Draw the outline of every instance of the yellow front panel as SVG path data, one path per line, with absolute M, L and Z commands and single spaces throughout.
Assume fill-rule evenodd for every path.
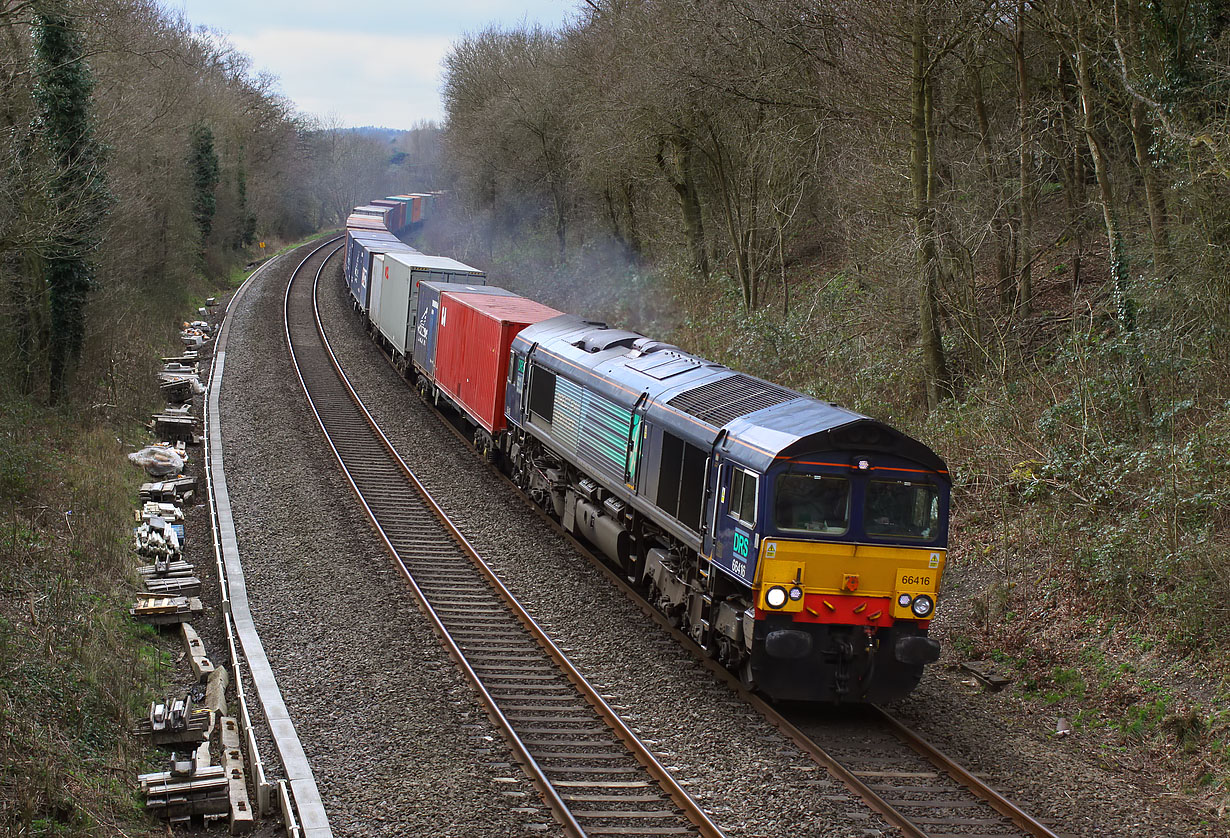
M 761 573 L 767 581 L 760 590 L 757 605 L 762 609 L 780 612 L 797 612 L 804 608 L 804 600 L 800 599 L 796 601 L 788 600 L 784 607 L 772 610 L 765 601 L 765 594 L 773 585 L 780 585 L 788 591 L 797 582 L 806 591 L 808 587 L 805 562 L 786 560 L 764 559 Z
M 801 568 L 804 591 L 810 594 L 824 594 L 892 597 L 893 601 L 893 617 L 914 618 L 908 608 L 902 609 L 896 605 L 897 594 L 904 592 L 914 596 L 925 592 L 935 598 L 946 558 L 946 550 L 942 548 L 888 546 L 825 542 L 798 541 L 774 538 L 763 540 L 756 581 L 761 591 L 774 584 L 790 585 Z M 853 577 L 857 577 L 857 590 L 848 589 Z

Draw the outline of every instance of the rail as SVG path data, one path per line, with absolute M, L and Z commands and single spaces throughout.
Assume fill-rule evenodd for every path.
M 433 628 L 470 683 L 552 813 L 570 835 L 626 834 L 631 828 L 641 834 L 695 834 L 715 838 L 723 834 L 525 611 L 400 457 L 347 380 L 323 331 L 315 298 L 321 270 L 307 289 L 297 290 L 298 272 L 288 285 L 284 301 L 284 326 L 295 369 L 311 408 L 344 475 Z M 482 585 L 473 584 L 475 567 L 480 571 Z

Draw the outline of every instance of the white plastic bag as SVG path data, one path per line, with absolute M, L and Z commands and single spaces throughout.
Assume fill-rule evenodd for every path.
M 175 450 L 157 446 L 150 446 L 128 455 L 131 462 L 144 468 L 151 477 L 161 477 L 179 474 L 184 469 L 184 460 Z

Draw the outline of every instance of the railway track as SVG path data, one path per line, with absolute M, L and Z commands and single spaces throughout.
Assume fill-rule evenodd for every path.
M 908 838 L 1061 838 L 1054 832 L 880 708 L 862 707 L 839 711 L 783 710 L 768 704 L 751 692 L 685 635 L 676 629 L 584 543 L 576 539 L 493 466 L 489 468 L 554 530 L 566 538 L 614 583 L 623 589 L 642 611 L 692 653 L 809 756 L 824 767 Z M 436 409 L 443 423 L 473 451 L 470 440 L 451 415 Z
M 565 831 L 572 836 L 695 835 L 716 838 L 723 834 L 514 599 L 403 462 L 347 382 L 320 327 L 314 292 L 322 270 L 339 248 L 311 253 L 294 271 L 284 299 L 284 326 L 293 364 L 310 405 L 349 484 L 447 650 L 476 689 L 490 717 L 499 726 L 517 760 Z
M 879 707 L 874 706 L 839 708 L 776 710 L 750 694 L 746 698 L 793 741 L 867 801 L 869 805 L 910 838 L 1059 838 L 1061 837 Z

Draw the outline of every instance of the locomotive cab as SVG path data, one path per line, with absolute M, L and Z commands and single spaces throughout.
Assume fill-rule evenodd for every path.
M 754 579 L 755 623 L 751 660 L 752 676 L 761 688 L 777 697 L 827 701 L 886 701 L 905 696 L 916 686 L 925 665 L 938 659 L 940 645 L 926 634 L 933 615 L 946 552 L 948 482 L 945 474 L 884 453 L 830 451 L 797 456 L 777 464 L 766 473 L 765 526 Z

